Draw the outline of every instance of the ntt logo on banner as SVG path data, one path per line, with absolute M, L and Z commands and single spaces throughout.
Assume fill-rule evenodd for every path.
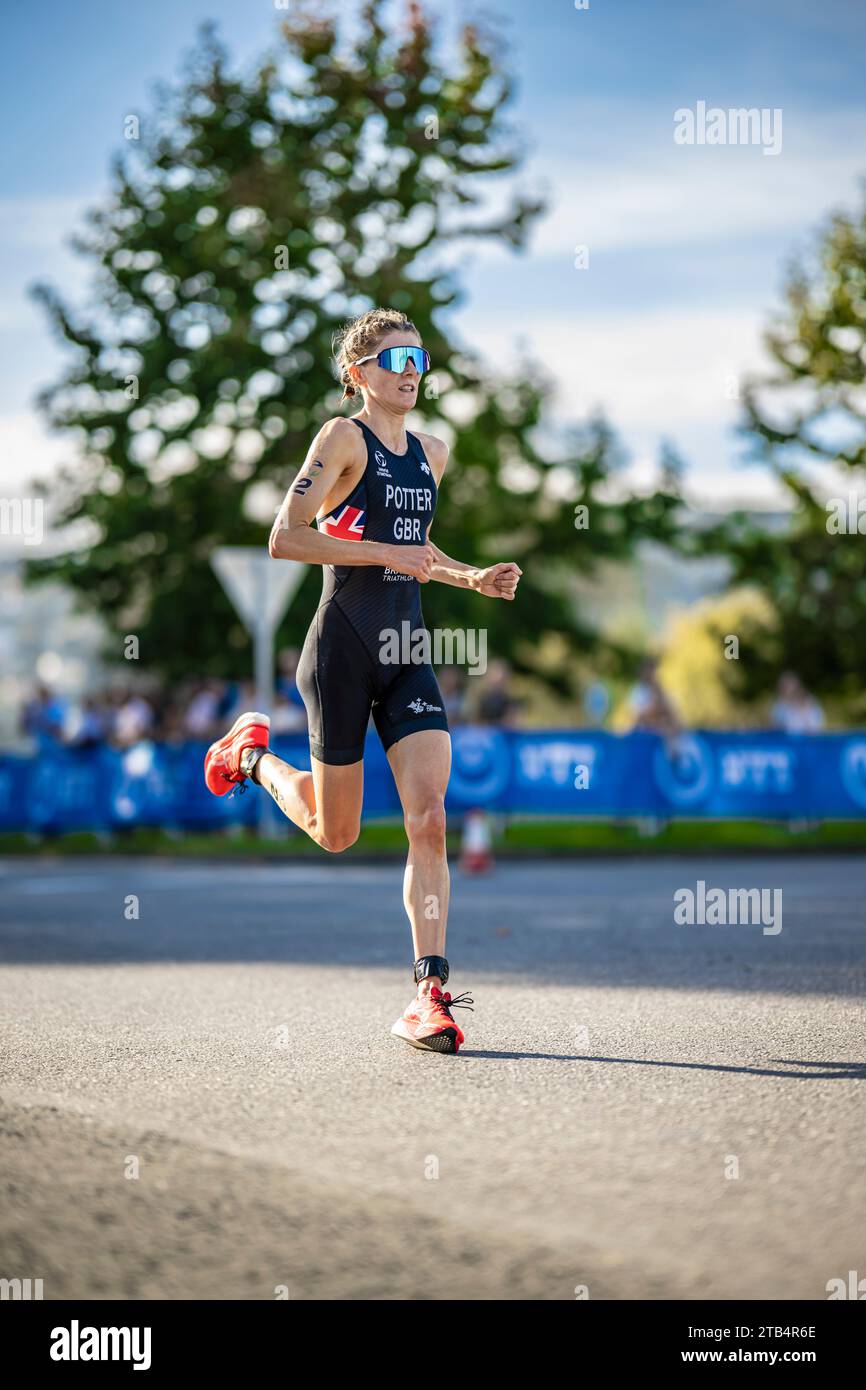
M 849 743 L 842 752 L 840 768 L 842 782 L 848 794 L 857 805 L 866 808 L 866 740 L 857 740 Z
M 697 736 L 686 735 L 675 738 L 671 746 L 661 742 L 654 755 L 653 770 L 656 783 L 663 796 L 671 803 L 678 806 L 691 805 L 706 799 L 712 789 L 714 765 L 712 752 L 706 743 Z

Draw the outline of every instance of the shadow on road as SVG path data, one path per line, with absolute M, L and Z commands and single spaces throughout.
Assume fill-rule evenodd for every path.
M 454 885 L 448 951 L 462 981 L 523 979 L 580 988 L 727 990 L 739 993 L 818 994 L 854 999 L 866 997 L 866 957 L 861 906 L 866 895 L 866 862 L 828 858 L 805 861 L 769 857 L 740 862 L 700 860 L 579 865 L 506 865 L 485 881 L 465 880 Z M 404 969 L 410 945 L 398 867 L 353 867 L 333 873 L 318 866 L 278 865 L 264 868 L 122 860 L 43 864 L 8 860 L 0 864 L 0 961 L 7 964 L 68 964 L 93 965 L 208 962 L 216 964 L 310 966 L 387 971 Z M 778 934 L 765 934 L 760 924 L 682 926 L 674 921 L 674 892 L 699 878 L 727 887 L 754 884 L 783 893 L 784 913 Z
M 672 1068 L 716 1072 L 726 1072 L 771 1077 L 818 1080 L 839 1079 L 866 1079 L 866 1062 L 829 1062 L 774 1060 L 783 1065 L 794 1067 L 806 1067 L 841 1068 L 816 1075 L 814 1071 L 786 1071 L 760 1067 L 750 1067 L 709 1063 L 682 1062 L 640 1058 L 617 1057 L 577 1054 L 561 1054 L 534 1052 L 486 1051 L 464 1047 L 459 1055 L 464 1059 L 527 1060 L 573 1062 L 589 1062 Z

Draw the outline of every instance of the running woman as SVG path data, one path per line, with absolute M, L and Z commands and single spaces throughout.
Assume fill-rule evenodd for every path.
M 409 846 L 403 901 L 413 932 L 415 997 L 390 1031 L 417 1048 L 455 1054 L 465 1038 L 451 1011 L 454 1005 L 471 1006 L 468 995 L 454 999 L 444 989 L 450 972 L 445 947 L 449 892 L 444 801 L 452 761 L 446 712 L 434 671 L 429 664 L 391 662 L 386 633 L 423 632 L 420 586 L 433 580 L 512 602 L 522 572 L 514 562 L 479 568 L 450 559 L 430 541 L 430 529 L 449 450 L 442 439 L 406 430 L 405 418 L 416 405 L 421 377 L 431 364 L 414 324 L 399 311 L 375 308 L 346 326 L 335 343 L 344 400 L 361 395 L 362 407 L 355 416 L 331 418 L 320 430 L 280 509 L 269 540 L 270 556 L 323 566 L 323 593 L 303 647 L 296 677 L 308 714 L 312 771 L 296 769 L 268 751 L 270 717 L 257 711 L 243 714 L 205 756 L 205 778 L 210 791 L 221 796 L 248 778 L 266 790 L 287 817 L 324 849 L 338 853 L 355 843 L 360 830 L 365 732 L 371 714 L 396 779 Z

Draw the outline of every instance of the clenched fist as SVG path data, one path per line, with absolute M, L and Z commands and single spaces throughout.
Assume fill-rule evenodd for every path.
M 478 592 L 490 597 L 511 600 L 515 598 L 516 589 L 523 571 L 513 562 L 499 563 L 479 571 L 473 586 Z
M 393 547 L 388 564 L 392 570 L 409 575 L 423 583 L 429 582 L 433 566 L 435 562 L 435 553 L 433 547 L 429 544 L 421 546 L 413 545 Z

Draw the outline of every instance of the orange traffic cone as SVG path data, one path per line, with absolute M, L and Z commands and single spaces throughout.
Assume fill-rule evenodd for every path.
M 466 813 L 464 818 L 460 860 L 459 865 L 465 872 L 477 874 L 487 872 L 493 868 L 492 839 L 488 816 L 483 810 L 475 809 Z

